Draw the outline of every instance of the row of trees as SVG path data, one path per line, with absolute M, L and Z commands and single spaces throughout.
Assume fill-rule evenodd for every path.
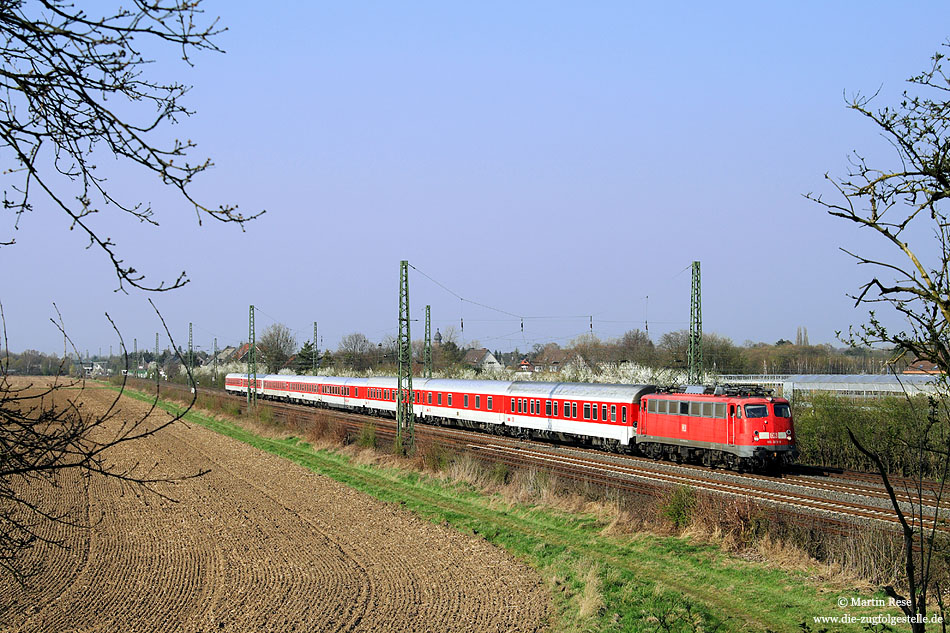
M 744 373 L 880 373 L 894 357 L 893 352 L 862 347 L 835 348 L 830 345 L 795 344 L 783 339 L 772 344 L 747 342 L 737 346 L 729 338 L 712 333 L 704 334 L 704 365 L 707 370 L 721 374 Z M 643 331 L 635 329 L 616 339 L 603 340 L 593 335 L 582 335 L 563 348 L 556 343 L 536 344 L 528 351 L 514 350 L 510 352 L 494 351 L 494 356 L 504 365 L 514 368 L 524 359 L 543 367 L 566 364 L 577 357 L 594 370 L 625 363 L 659 369 L 683 369 L 686 365 L 689 332 L 682 330 L 663 334 L 656 343 Z M 296 373 L 309 373 L 315 365 L 322 371 L 344 369 L 362 372 L 375 369 L 388 372 L 396 363 L 396 345 L 392 336 L 376 343 L 358 331 L 344 336 L 335 350 L 317 350 L 309 339 L 299 348 L 291 330 L 282 324 L 274 324 L 267 328 L 258 341 L 259 360 L 270 374 L 288 369 Z M 466 352 L 479 347 L 477 342 L 460 346 L 456 331 L 450 329 L 443 337 L 442 343 L 432 347 L 433 368 L 439 372 L 462 366 Z M 421 364 L 423 341 L 414 341 L 414 358 Z

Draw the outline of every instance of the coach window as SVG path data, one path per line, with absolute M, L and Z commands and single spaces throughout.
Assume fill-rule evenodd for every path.
M 551 416 L 551 401 L 546 399 L 545 404 L 545 414 L 546 418 Z
M 570 416 L 570 403 L 568 402 L 564 402 L 563 405 L 563 416 L 561 417 L 567 418 L 571 417 Z
M 516 408 L 516 399 L 512 398 L 511 398 L 511 403 L 510 410 L 513 412 L 515 412 Z
M 627 408 L 628 407 L 624 406 L 621 409 L 621 419 L 622 423 L 626 424 L 627 420 Z
M 468 408 L 469 406 L 469 396 L 470 395 L 466 394 L 463 396 L 464 408 Z
M 612 422 L 616 422 L 616 405 L 611 405 L 611 410 L 610 421 Z
M 591 418 L 591 414 L 590 410 L 591 408 L 589 403 L 585 403 L 583 406 L 583 412 L 584 418 L 585 420 L 589 420 Z
M 592 406 L 592 419 L 596 421 L 597 419 L 598 421 L 598 405 L 594 404 Z
M 442 394 L 440 391 L 437 395 L 437 403 L 440 407 L 442 404 Z
M 476 409 L 480 409 L 481 408 L 480 403 L 480 395 L 476 395 L 475 398 L 475 407 Z
M 448 393 L 447 396 L 447 405 L 451 407 L 452 405 L 452 393 Z
M 427 404 L 430 405 L 432 404 L 432 392 L 428 392 L 427 397 Z
M 487 396 L 487 409 L 489 410 L 493 410 L 493 400 L 491 396 Z
M 521 400 L 520 398 L 518 399 L 513 399 L 512 402 L 513 404 L 512 408 L 513 412 L 514 412 L 516 408 L 516 412 L 520 414 L 521 412 Z
M 572 402 L 572 413 L 571 417 L 573 418 L 577 418 L 578 417 L 577 408 L 577 404 L 576 402 Z
M 531 398 L 530 403 L 530 414 L 534 415 L 536 411 L 535 406 L 535 400 Z

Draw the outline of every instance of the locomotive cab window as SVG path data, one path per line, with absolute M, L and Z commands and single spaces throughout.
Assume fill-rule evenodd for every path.
M 774 413 L 776 417 L 789 418 L 791 417 L 790 406 L 785 403 L 774 403 Z
M 745 407 L 745 418 L 762 418 L 767 417 L 768 413 L 767 405 L 763 404 L 747 404 Z

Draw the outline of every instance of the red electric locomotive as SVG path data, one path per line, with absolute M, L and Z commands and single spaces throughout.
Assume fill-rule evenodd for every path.
M 697 461 L 707 466 L 723 466 L 731 468 L 758 468 L 789 463 L 797 456 L 790 406 L 786 399 L 774 397 L 769 392 L 753 388 L 718 387 L 714 388 L 698 387 L 683 391 L 673 390 L 660 391 L 643 396 L 640 401 L 636 438 L 637 448 L 647 456 L 678 461 Z

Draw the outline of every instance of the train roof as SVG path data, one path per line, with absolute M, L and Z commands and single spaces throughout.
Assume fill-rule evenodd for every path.
M 511 381 L 459 379 L 415 379 L 412 388 L 433 391 L 448 391 L 480 393 L 502 395 L 506 394 Z
M 569 399 L 574 398 L 613 399 L 629 402 L 637 402 L 644 395 L 657 390 L 654 385 L 617 384 L 601 383 L 571 383 L 520 381 L 511 382 L 507 393 L 514 395 L 537 396 L 549 398 Z

